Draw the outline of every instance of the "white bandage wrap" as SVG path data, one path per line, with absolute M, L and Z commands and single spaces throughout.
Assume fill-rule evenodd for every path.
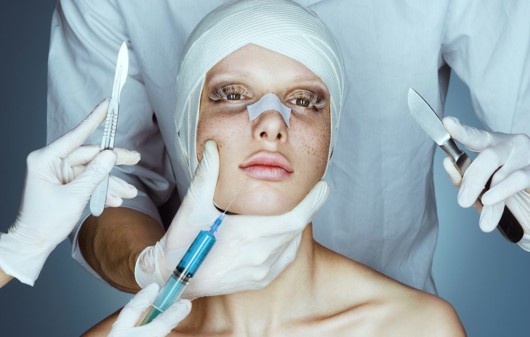
M 175 120 L 179 148 L 179 173 L 187 177 L 179 176 L 179 191 L 186 191 L 198 163 L 196 151 L 196 133 L 202 87 L 206 73 L 221 60 L 238 49 L 249 44 L 255 44 L 296 60 L 303 64 L 323 81 L 329 91 L 331 99 L 331 128 L 330 155 L 333 148 L 345 89 L 344 68 L 339 46 L 331 32 L 314 13 L 294 1 L 284 0 L 248 0 L 236 2 L 231 1 L 219 7 L 204 18 L 193 31 L 185 47 L 177 81 L 177 90 Z
M 277 111 L 281 116 L 287 126 L 289 127 L 289 122 L 291 114 L 291 109 L 283 104 L 278 96 L 273 93 L 268 93 L 259 100 L 251 105 L 247 106 L 247 110 L 249 114 L 250 121 L 253 121 L 263 113 L 269 111 Z

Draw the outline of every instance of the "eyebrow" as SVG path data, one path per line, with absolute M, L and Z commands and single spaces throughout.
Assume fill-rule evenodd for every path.
M 293 85 L 293 89 L 297 87 L 302 87 L 308 89 L 310 89 L 310 91 L 316 92 L 322 95 L 326 93 L 329 95 L 329 90 L 325 84 L 317 77 L 316 76 L 315 80 L 305 80 L 307 79 L 296 81 L 296 85 Z
M 231 71 L 225 72 L 214 74 L 209 77 L 207 76 L 204 81 L 210 85 L 217 86 L 221 86 L 233 84 L 244 84 L 248 78 L 249 80 L 253 76 L 251 72 L 243 71 Z M 325 91 L 330 92 L 325 84 L 319 77 L 314 74 L 309 79 L 307 76 L 300 74 L 292 78 L 290 82 L 295 83 L 294 87 L 301 86 L 313 89 L 319 91 Z
M 209 75 L 207 73 L 205 80 L 216 85 L 224 85 L 243 82 L 242 80 L 249 77 L 250 72 L 245 71 L 241 73 L 240 69 L 233 69 L 235 70 L 224 71 L 220 73 Z

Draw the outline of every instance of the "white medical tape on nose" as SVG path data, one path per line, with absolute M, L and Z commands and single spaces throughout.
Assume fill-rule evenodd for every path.
M 258 117 L 264 112 L 272 110 L 279 112 L 288 128 L 291 114 L 291 109 L 283 104 L 277 95 L 273 93 L 268 93 L 261 98 L 261 99 L 247 107 L 249 115 L 250 121 L 254 120 Z

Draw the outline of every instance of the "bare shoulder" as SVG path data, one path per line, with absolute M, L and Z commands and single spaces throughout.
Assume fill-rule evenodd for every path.
M 349 323 L 344 325 L 345 329 L 340 329 L 341 333 L 335 334 L 348 336 L 355 332 L 363 336 L 418 336 L 441 337 L 456 337 L 467 336 L 455 309 L 447 302 L 438 297 L 401 285 L 390 284 L 390 289 L 382 291 L 380 296 L 375 296 L 361 305 L 351 309 L 346 316 L 350 318 Z
M 460 320 L 454 308 L 446 301 L 438 297 L 402 284 L 357 262 L 340 259 L 335 256 L 331 256 L 332 264 L 328 262 L 339 277 L 333 279 L 333 287 L 327 287 L 326 296 L 333 298 L 331 310 L 341 307 L 340 315 L 336 315 L 337 327 L 342 326 L 335 335 L 350 336 L 352 332 L 364 336 L 402 336 L 457 337 L 466 335 Z
M 446 301 L 436 296 L 403 286 L 403 288 L 392 296 L 388 297 L 387 302 L 388 309 L 384 311 L 384 316 L 387 323 L 382 326 L 393 327 L 392 331 L 388 330 L 389 333 L 400 335 L 407 335 L 437 337 L 452 337 L 467 336 L 461 322 L 454 308 Z

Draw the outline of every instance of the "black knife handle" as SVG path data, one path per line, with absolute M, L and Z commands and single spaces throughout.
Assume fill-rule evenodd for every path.
M 524 231 L 522 227 L 518 221 L 507 206 L 505 206 L 501 218 L 497 227 L 498 229 L 506 239 L 514 243 L 516 243 L 520 241 L 524 235 Z M 489 190 L 492 178 L 491 176 L 486 184 L 484 189 L 480 196 L 488 190 Z M 482 202 L 480 201 L 480 202 L 482 206 Z
M 503 213 L 499 222 L 497 228 L 507 240 L 517 244 L 524 236 L 524 231 L 521 225 L 507 206 L 505 206 Z M 471 163 L 471 160 L 465 152 L 461 151 L 453 140 L 450 138 L 445 143 L 440 146 L 448 155 L 450 157 L 463 178 L 465 172 Z M 482 206 L 481 198 L 484 193 L 489 190 L 493 176 L 498 169 L 497 169 L 488 180 L 483 191 L 479 194 L 479 201 Z

